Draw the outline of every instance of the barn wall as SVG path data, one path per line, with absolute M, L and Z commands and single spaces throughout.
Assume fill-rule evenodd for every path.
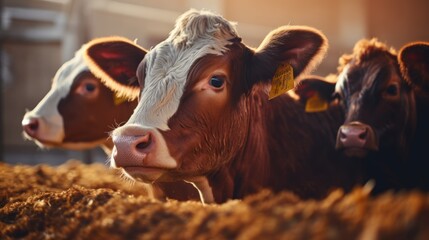
M 12 74 L 11 77 L 4 86 L 4 101 L 5 117 L 4 124 L 5 144 L 10 145 L 34 145 L 34 143 L 28 141 L 24 141 L 21 133 L 21 120 L 25 113 L 26 109 L 33 109 L 39 100 L 40 101 L 50 88 L 52 78 L 61 64 L 60 57 L 61 50 L 59 43 L 38 43 L 16 42 L 6 41 L 2 48 L 9 57 L 9 68 Z
M 83 24 L 75 12 L 83 5 L 78 1 L 59 0 L 55 1 L 31 0 L 5 0 L 2 6 L 2 14 L 6 20 L 0 25 L 1 59 L 0 73 L 2 86 L 1 92 L 2 116 L 1 127 L 2 147 L 0 157 L 0 161 L 25 163 L 29 164 L 44 163 L 59 164 L 71 158 L 76 158 L 85 161 L 95 160 L 100 161 L 105 161 L 105 156 L 99 149 L 85 152 L 58 150 L 41 150 L 32 142 L 24 140 L 22 133 L 21 121 L 26 111 L 34 108 L 50 88 L 53 76 L 64 61 L 70 59 L 78 47 L 87 39 L 84 32 L 79 31 L 84 28 L 75 23 Z
M 327 0 L 323 1 L 311 0 L 302 0 L 298 1 L 288 0 L 274 0 L 269 2 L 253 0 L 237 0 L 235 1 L 225 1 L 225 14 L 230 18 L 239 23 L 238 28 L 243 35 L 248 44 L 257 47 L 267 33 L 271 30 L 283 25 L 307 25 L 319 29 L 327 36 L 330 46 L 329 51 L 322 65 L 317 69 L 316 73 L 324 75 L 333 72 L 337 64 L 337 55 L 350 47 L 348 43 L 354 42 L 365 35 L 365 18 L 364 3 L 359 0 L 351 0 L 347 1 L 337 0 Z M 347 31 L 349 27 L 353 27 L 355 31 Z M 353 19 L 348 18 L 353 15 Z
M 368 5 L 367 12 L 369 25 L 368 26 L 368 37 L 376 37 L 380 40 L 385 42 L 398 48 L 412 40 L 429 41 L 429 31 L 428 27 L 429 19 L 429 1 L 425 0 L 402 1 L 398 0 L 378 0 L 376 1 L 366 0 Z M 384 12 L 379 10 L 385 8 Z

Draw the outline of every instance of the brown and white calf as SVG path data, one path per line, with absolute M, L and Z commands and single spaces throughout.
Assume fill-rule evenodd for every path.
M 109 132 L 118 125 L 128 120 L 137 104 L 137 95 L 135 89 L 139 89 L 138 82 L 135 78 L 125 76 L 126 80 L 132 79 L 130 83 L 124 81 L 124 85 L 130 85 L 127 96 L 122 93 L 115 93 L 89 70 L 83 56 L 85 45 L 76 52 L 74 57 L 62 65 L 54 76 L 51 89 L 34 109 L 25 114 L 22 123 L 25 137 L 36 142 L 41 147 L 56 147 L 75 150 L 80 150 L 103 146 L 106 151 L 112 150 L 113 143 L 107 137 Z M 130 44 L 123 45 L 129 49 L 139 47 L 126 39 L 117 37 L 99 39 L 107 45 L 122 45 L 126 42 Z M 127 55 L 127 59 L 123 59 L 120 55 L 108 56 L 126 61 L 132 56 Z M 142 60 L 145 55 L 141 53 L 134 56 L 135 60 Z
M 391 189 L 427 188 L 428 181 L 427 172 L 429 164 L 425 151 L 429 146 L 427 138 L 428 130 L 428 105 L 416 107 L 416 100 L 415 96 L 416 88 L 411 85 L 425 87 L 420 82 L 424 78 L 410 77 L 408 83 L 403 76 L 406 70 L 414 67 L 419 68 L 418 73 L 427 72 L 427 61 L 425 67 L 420 66 L 424 62 L 410 56 L 408 61 L 405 56 L 399 57 L 394 49 L 389 48 L 384 44 L 375 39 L 364 39 L 356 43 L 352 54 L 343 56 L 340 60 L 340 71 L 336 88 L 337 95 L 344 106 L 346 114 L 345 122 L 338 131 L 337 148 L 348 157 L 361 161 L 367 180 L 374 179 L 376 183 L 374 193 L 378 193 Z M 403 55 L 409 51 L 404 47 Z M 422 105 L 422 100 L 417 100 L 418 104 Z
M 137 98 L 139 91 L 139 86 L 135 76 L 135 69 L 131 73 L 129 68 L 137 68 L 132 63 L 138 64 L 144 57 L 144 51 L 136 44 L 123 37 L 107 37 L 95 39 L 82 46 L 75 54 L 74 58 L 63 64 L 54 77 L 52 87 L 48 93 L 34 109 L 26 113 L 22 121 L 24 134 L 27 138 L 36 142 L 40 147 L 49 148 L 60 148 L 78 150 L 88 149 L 101 146 L 106 153 L 110 155 L 113 145 L 109 133 L 116 127 L 128 120 L 137 104 Z M 87 47 L 95 44 L 104 46 L 99 58 L 108 59 L 117 64 L 107 66 L 122 85 L 96 77 L 89 69 L 83 55 Z M 194 187 L 187 183 L 178 182 L 174 183 L 158 183 L 154 190 L 156 190 L 155 196 L 161 199 L 165 197 L 180 200 L 198 199 L 199 195 Z M 121 85 L 128 86 L 125 90 Z M 132 49 L 139 49 L 139 51 L 131 50 Z
M 272 31 L 257 49 L 252 49 L 243 43 L 237 33 L 234 25 L 218 15 L 205 11 L 190 10 L 181 16 L 167 39 L 150 50 L 136 70 L 139 82 L 142 87 L 138 105 L 133 114 L 126 124 L 114 130 L 112 136 L 115 146 L 113 150 L 111 162 L 112 167 L 122 167 L 130 177 L 148 182 L 159 182 L 183 179 L 194 184 L 200 191 L 203 202 L 223 202 L 228 199 L 241 198 L 266 187 L 274 191 L 290 190 L 302 197 L 322 197 L 331 189 L 343 184 L 344 174 L 335 158 L 335 134 L 343 119 L 342 109 L 335 105 L 323 112 L 307 113 L 302 102 L 292 94 L 283 94 L 273 99 L 268 99 L 272 79 L 278 67 L 285 64 L 293 69 L 293 77 L 310 72 L 320 63 L 327 49 L 327 41 L 324 35 L 316 29 L 302 26 L 284 26 Z M 89 65 L 106 76 L 112 75 L 94 57 L 90 47 L 87 55 L 93 63 Z

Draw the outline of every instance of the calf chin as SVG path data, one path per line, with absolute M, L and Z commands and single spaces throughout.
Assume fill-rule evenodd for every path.
M 343 150 L 343 154 L 348 157 L 355 158 L 364 158 L 369 154 L 369 150 L 364 148 L 344 148 Z

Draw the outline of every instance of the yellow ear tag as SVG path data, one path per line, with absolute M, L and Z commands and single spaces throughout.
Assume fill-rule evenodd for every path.
M 285 93 L 289 90 L 294 88 L 293 69 L 291 65 L 287 64 L 281 64 L 277 69 L 272 80 L 271 87 L 269 94 L 269 100 L 270 100 L 276 97 Z
M 313 96 L 308 99 L 307 98 L 305 109 L 306 112 L 318 112 L 327 110 L 328 106 L 328 102 L 324 99 L 320 98 L 319 93 L 316 92 Z
M 113 97 L 114 105 L 116 106 L 121 104 L 126 101 L 127 101 L 127 98 L 123 97 L 116 96 L 118 95 L 115 93 L 114 92 Z

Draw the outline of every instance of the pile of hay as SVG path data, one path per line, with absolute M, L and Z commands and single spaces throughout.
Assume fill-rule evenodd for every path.
M 122 180 L 117 173 L 100 164 L 84 165 L 77 161 L 71 161 L 58 167 L 51 167 L 46 165 L 32 166 L 0 164 L 0 239 L 167 239 L 332 239 L 429 239 L 429 195 L 417 192 L 399 193 L 387 193 L 375 198 L 369 196 L 367 187 L 358 189 L 347 195 L 337 190 L 321 201 L 301 201 L 291 193 L 286 192 L 275 194 L 265 191 L 240 201 L 236 200 L 220 205 L 203 205 L 197 202 L 157 201 L 150 198 L 144 184 L 136 183 L 132 185 Z

